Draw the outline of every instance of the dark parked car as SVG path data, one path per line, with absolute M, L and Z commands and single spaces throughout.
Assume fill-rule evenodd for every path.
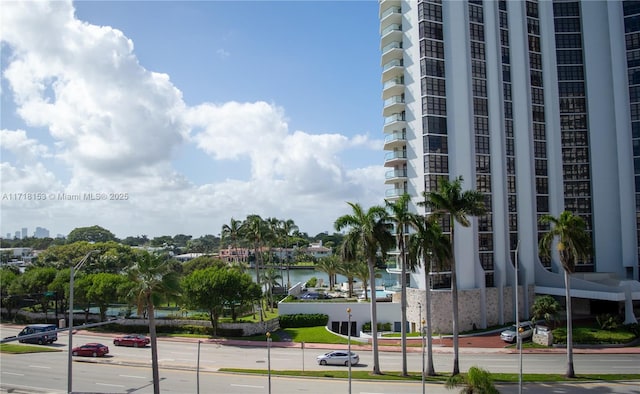
M 116 346 L 126 346 L 139 347 L 143 347 L 147 346 L 150 342 L 149 338 L 143 335 L 137 334 L 131 334 L 125 335 L 118 336 L 114 338 L 113 343 Z
M 19 343 L 46 344 L 50 344 L 58 340 L 57 333 L 57 326 L 53 324 L 32 324 L 25 327 L 18 335 L 19 338 L 23 336 L 32 335 L 40 333 L 40 335 L 35 336 L 24 339 L 19 339 Z
M 98 343 L 89 343 L 72 349 L 72 356 L 88 356 L 93 357 L 104 356 L 109 353 L 108 347 L 102 344 Z

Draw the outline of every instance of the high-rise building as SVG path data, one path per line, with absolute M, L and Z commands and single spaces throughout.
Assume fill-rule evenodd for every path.
M 37 238 L 48 238 L 50 233 L 48 229 L 40 227 L 36 227 L 36 229 L 34 233 L 34 237 Z
M 26 239 L 28 236 L 28 229 L 27 227 L 23 227 L 21 230 L 21 239 Z
M 563 270 L 557 258 L 545 259 L 539 256 L 538 241 L 546 228 L 537 223 L 542 214 L 559 215 L 564 209 L 584 217 L 593 242 L 594 256 L 578 263 L 571 285 L 576 310 L 594 313 L 616 307 L 624 313 L 626 323 L 635 321 L 634 310 L 640 299 L 639 265 L 640 213 L 640 1 L 584 1 L 380 0 L 382 89 L 385 142 L 386 199 L 394 199 L 407 192 L 412 197 L 411 210 L 424 213 L 417 203 L 424 200 L 423 192 L 436 191 L 441 179 L 463 177 L 463 189 L 475 189 L 484 194 L 488 215 L 473 219 L 471 228 L 456 228 L 457 283 L 460 290 L 460 330 L 514 321 L 515 254 L 518 256 L 521 316 L 527 319 L 534 294 L 564 295 Z M 418 322 L 417 302 L 422 299 L 425 286 L 422 271 L 411 275 L 409 317 Z M 434 288 L 448 289 L 451 278 L 445 269 L 432 274 Z M 435 309 L 447 305 L 436 300 Z

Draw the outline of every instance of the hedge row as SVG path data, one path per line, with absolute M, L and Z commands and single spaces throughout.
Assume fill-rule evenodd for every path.
M 329 320 L 329 316 L 325 314 L 291 314 L 289 315 L 283 315 L 279 316 L 280 328 L 314 327 L 319 326 L 326 326 Z

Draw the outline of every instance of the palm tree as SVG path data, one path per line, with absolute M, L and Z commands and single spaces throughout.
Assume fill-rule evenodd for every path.
M 258 214 L 252 214 L 247 216 L 242 225 L 242 230 L 241 232 L 244 238 L 252 243 L 254 251 L 254 262 L 256 283 L 260 284 L 261 277 L 260 272 L 260 267 L 262 260 L 262 256 L 261 249 L 268 230 L 266 223 Z
M 406 313 L 407 301 L 407 282 L 406 277 L 407 273 L 405 243 L 405 229 L 411 221 L 414 214 L 409 211 L 408 204 L 410 200 L 410 196 L 405 193 L 393 202 L 386 200 L 385 205 L 390 215 L 389 220 L 394 224 L 397 241 L 397 246 L 399 254 L 398 261 L 401 267 L 401 337 L 402 359 L 402 376 L 408 376 L 407 367 L 407 339 L 406 335 L 407 317 Z
M 567 335 L 567 368 L 566 377 L 575 377 L 573 361 L 572 326 L 572 315 L 570 285 L 570 274 L 574 272 L 577 261 L 588 258 L 591 252 L 591 238 L 586 230 L 587 226 L 585 221 L 580 217 L 568 211 L 563 211 L 558 218 L 551 215 L 544 215 L 540 217 L 539 223 L 545 225 L 549 224 L 552 225 L 549 231 L 542 236 L 539 242 L 540 252 L 542 256 L 550 257 L 551 253 L 551 245 L 556 237 L 559 238 L 556 248 L 564 271 L 566 305 Z
M 339 264 L 338 256 L 332 255 L 320 259 L 315 266 L 315 270 L 324 272 L 328 274 L 329 280 L 329 291 L 332 291 L 336 283 L 336 276 L 338 273 L 340 262 Z
M 409 238 L 409 268 L 414 272 L 421 257 L 424 272 L 425 290 L 425 302 L 427 350 L 427 363 L 425 373 L 429 376 L 436 376 L 433 362 L 431 300 L 431 278 L 430 273 L 432 265 L 434 261 L 440 266 L 449 259 L 451 253 L 450 240 L 442 231 L 435 216 L 425 218 L 416 214 L 412 219 L 411 225 L 415 231 Z
M 454 355 L 453 366 L 453 375 L 459 374 L 458 310 L 458 298 L 455 253 L 455 243 L 454 230 L 456 222 L 464 227 L 469 227 L 471 224 L 467 216 L 479 216 L 486 213 L 483 201 L 483 196 L 480 192 L 473 190 L 462 191 L 462 186 L 463 178 L 460 176 L 452 181 L 445 178 L 440 181 L 440 185 L 437 191 L 433 192 L 424 192 L 425 201 L 418 204 L 431 209 L 436 215 L 448 215 L 450 232 L 451 254 L 450 260 L 451 270 L 451 289 L 453 316 L 452 323 Z
M 363 253 L 366 259 L 369 271 L 369 276 L 372 282 L 375 283 L 375 266 L 377 255 L 379 251 L 385 256 L 387 251 L 393 247 L 395 242 L 387 222 L 388 216 L 385 208 L 378 206 L 372 206 L 366 211 L 357 203 L 349 203 L 353 212 L 338 218 L 334 225 L 337 232 L 348 227 L 349 231 L 345 236 L 341 249 L 341 256 L 348 261 L 353 261 L 357 259 L 359 252 Z M 373 374 L 381 374 L 379 363 L 377 329 L 376 297 L 372 295 L 371 300 L 372 344 L 373 362 Z
M 231 244 L 234 250 L 234 262 L 237 266 L 238 262 L 237 243 L 241 235 L 242 226 L 242 222 L 231 217 L 230 223 L 222 225 L 221 233 L 222 239 L 230 238 Z
M 127 272 L 129 278 L 134 284 L 133 288 L 129 291 L 129 296 L 136 299 L 139 316 L 145 308 L 148 314 L 150 339 L 152 358 L 152 369 L 154 390 L 154 394 L 160 394 L 159 380 L 157 337 L 155 323 L 155 305 L 168 297 L 175 295 L 180 291 L 179 278 L 175 271 L 171 270 L 170 260 L 165 255 L 151 254 L 144 252 L 134 263 Z
M 284 235 L 285 245 L 285 257 L 286 261 L 285 261 L 287 268 L 287 289 L 291 288 L 290 275 L 289 269 L 290 267 L 290 259 L 288 251 L 289 241 L 291 234 L 296 233 L 300 229 L 291 218 L 286 220 L 281 221 L 281 227 Z
M 266 294 L 269 304 L 269 310 L 273 312 L 273 287 L 279 286 L 278 279 L 282 279 L 282 276 L 278 273 L 276 269 L 272 267 L 268 267 L 264 272 L 262 276 L 262 282 L 266 287 Z
M 456 375 L 449 377 L 445 383 L 446 389 L 453 389 L 463 385 L 463 387 L 460 392 L 462 394 L 472 394 L 476 393 L 487 394 L 498 394 L 499 392 L 493 382 L 490 372 L 480 367 L 473 366 L 470 367 L 466 376 Z
M 356 278 L 361 279 L 365 285 L 368 280 L 368 268 L 366 262 L 360 261 L 339 261 L 337 267 L 336 273 L 344 276 L 347 278 L 348 288 L 348 298 L 353 297 L 353 285 Z M 361 266 L 364 266 L 364 272 L 366 272 L 365 279 L 364 281 L 361 277 Z

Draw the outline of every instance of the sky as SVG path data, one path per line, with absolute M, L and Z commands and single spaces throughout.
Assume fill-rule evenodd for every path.
M 68 234 L 73 228 L 100 225 L 118 236 L 219 235 L 223 225 L 251 214 L 294 220 L 301 230 L 312 236 L 324 231 L 333 232 L 335 219 L 352 211 L 347 202 L 356 202 L 365 207 L 384 203 L 384 168 L 378 2 L 374 0 L 348 1 L 3 1 L 0 7 L 1 114 L 0 123 L 0 235 L 4 237 L 26 227 L 31 237 L 37 226 L 47 228 L 52 236 Z

